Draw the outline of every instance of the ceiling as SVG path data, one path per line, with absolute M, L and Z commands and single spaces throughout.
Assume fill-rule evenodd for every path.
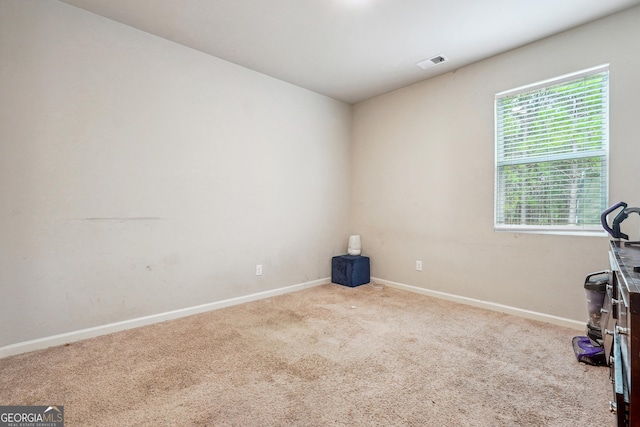
M 325 0 L 61 0 L 66 3 L 268 75 L 348 103 L 355 103 L 461 67 L 477 61 L 639 4 L 638 0 Z M 424 70 L 415 63 L 437 55 L 443 55 L 449 60 Z

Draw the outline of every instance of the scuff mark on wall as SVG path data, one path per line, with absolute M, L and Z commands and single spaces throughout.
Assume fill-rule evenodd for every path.
M 93 217 L 89 218 L 82 218 L 78 220 L 95 222 L 102 221 L 107 222 L 111 221 L 114 222 L 137 221 L 153 221 L 164 220 L 163 218 L 157 217 Z

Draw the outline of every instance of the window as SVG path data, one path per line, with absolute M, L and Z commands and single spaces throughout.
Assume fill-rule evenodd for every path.
M 495 229 L 502 231 L 558 232 L 562 233 L 602 231 L 599 214 L 607 208 L 608 196 L 608 64 L 580 72 L 497 94 L 495 98 L 496 142 L 495 183 Z

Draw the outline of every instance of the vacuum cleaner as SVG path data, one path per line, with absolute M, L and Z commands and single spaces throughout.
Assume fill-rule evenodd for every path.
M 601 215 L 601 222 L 605 230 L 615 239 L 621 240 L 622 239 L 627 240 L 624 245 L 630 246 L 628 245 L 640 244 L 640 241 L 628 241 L 630 237 L 626 234 L 621 232 L 621 223 L 632 213 L 640 214 L 640 207 L 631 207 L 629 208 L 625 202 L 620 201 L 606 210 Z M 622 208 L 614 218 L 611 226 L 608 225 L 607 216 L 619 208 Z
M 601 329 L 602 310 L 606 294 L 606 288 L 609 282 L 609 271 L 599 271 L 588 275 L 585 280 L 584 287 L 586 295 L 589 317 L 586 327 L 587 336 L 578 336 L 573 338 L 572 341 L 574 352 L 578 361 L 591 365 L 602 366 L 607 365 L 606 357 Z

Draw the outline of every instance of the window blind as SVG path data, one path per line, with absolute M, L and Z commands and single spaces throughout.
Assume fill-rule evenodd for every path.
M 608 64 L 547 81 L 497 94 L 495 100 L 496 149 L 495 176 L 495 229 L 500 230 L 543 231 L 601 231 L 600 214 L 607 206 L 608 188 Z

